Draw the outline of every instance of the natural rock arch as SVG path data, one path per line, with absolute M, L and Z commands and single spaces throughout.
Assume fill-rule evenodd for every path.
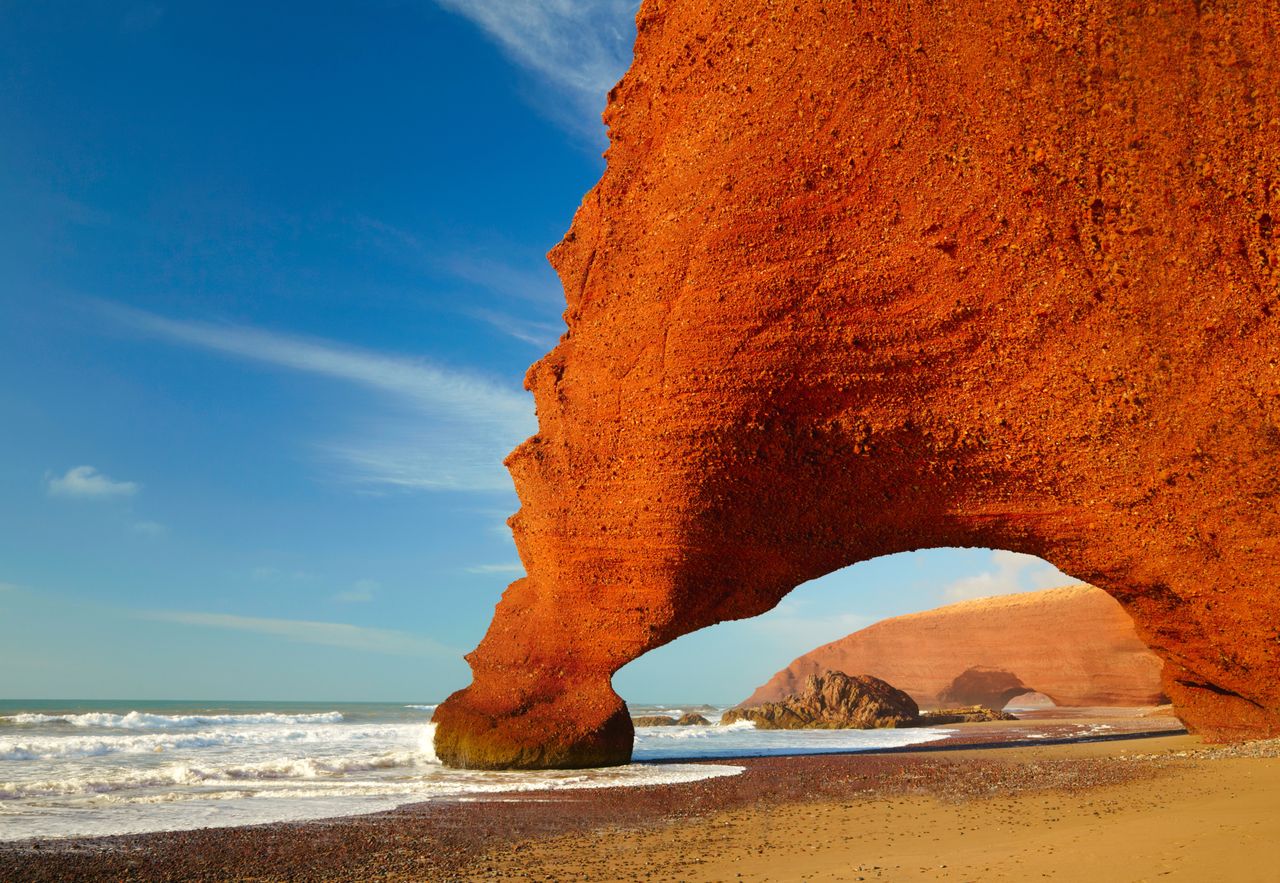
M 1058 704 L 1052 695 L 1044 694 L 1036 688 L 1025 683 L 1014 673 L 989 667 L 972 667 L 958 675 L 939 696 L 940 703 L 959 706 L 978 705 L 998 710 L 1003 709 L 1008 702 L 1017 696 L 1039 692 Z
M 568 333 L 526 378 L 538 404 L 540 430 L 507 460 L 523 505 L 511 522 L 528 576 L 510 585 L 471 661 L 475 681 L 438 708 L 437 753 L 460 766 L 581 766 L 626 761 L 632 726 L 609 678 L 626 661 L 693 629 L 766 611 L 798 583 L 875 555 L 934 546 L 984 546 L 1032 553 L 1113 594 L 1133 616 L 1140 636 L 1165 660 L 1165 689 L 1190 727 L 1216 738 L 1280 734 L 1280 526 L 1275 502 L 1280 483 L 1280 300 L 1275 218 L 1280 208 L 1280 9 L 1275 2 L 1057 2 L 1032 6 L 985 0 L 926 2 L 644 2 L 633 68 L 610 95 L 608 168 L 551 258 L 566 287 Z

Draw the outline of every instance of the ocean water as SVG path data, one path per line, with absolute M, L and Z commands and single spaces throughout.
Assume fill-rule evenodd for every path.
M 740 721 L 724 726 L 637 727 L 633 759 L 639 761 L 699 760 L 828 753 L 843 753 L 910 746 L 940 740 L 955 731 L 938 728 L 859 730 L 758 730 L 750 721 Z M 669 714 L 680 710 L 667 707 L 632 706 L 632 715 Z M 698 711 L 710 721 L 717 722 L 725 708 Z
M 598 770 L 517 772 L 460 771 L 442 767 L 432 749 L 434 704 L 319 703 L 64 702 L 0 701 L 0 840 L 128 833 L 320 818 L 377 811 L 426 800 L 516 792 L 678 783 L 739 773 L 741 766 L 677 762 L 775 754 L 854 751 L 914 744 L 945 737 L 945 730 L 817 731 L 767 732 L 742 723 L 723 727 L 638 728 L 633 764 Z M 685 708 L 633 707 L 633 714 L 682 712 Z M 699 707 L 714 722 L 723 709 Z

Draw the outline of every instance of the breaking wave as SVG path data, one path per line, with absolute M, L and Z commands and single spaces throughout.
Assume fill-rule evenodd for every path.
M 28 782 L 0 782 L 0 800 L 28 797 L 62 797 L 177 786 L 204 786 L 250 781 L 304 780 L 343 776 L 350 773 L 407 768 L 431 762 L 416 752 L 396 752 L 368 758 L 355 757 L 339 758 L 291 757 L 248 764 L 213 765 L 176 763 L 152 770 L 119 767 L 96 770 L 86 776 Z
M 244 748 L 277 744 L 308 744 L 336 747 L 344 743 L 363 743 L 403 740 L 404 726 L 382 725 L 359 727 L 325 725 L 311 728 L 287 727 L 252 729 L 212 729 L 189 733 L 173 732 L 71 736 L 33 736 L 25 738 L 0 739 L 0 761 L 69 760 L 117 755 L 146 755 L 177 751 Z
M 98 712 L 59 714 L 26 713 L 0 717 L 0 723 L 23 725 L 55 724 L 114 729 L 148 729 L 193 728 L 214 725 L 264 725 L 338 723 L 344 720 L 343 714 L 337 711 L 303 714 L 281 714 L 275 713 L 200 715 L 168 715 L 131 711 L 125 714 Z
M 725 725 L 703 726 L 665 726 L 637 728 L 633 756 L 638 761 L 707 758 L 721 758 L 855 752 L 904 747 L 946 738 L 952 731 L 934 728 L 857 730 L 758 730 L 752 722 L 744 720 Z

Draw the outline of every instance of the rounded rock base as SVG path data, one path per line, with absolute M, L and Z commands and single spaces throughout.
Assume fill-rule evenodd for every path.
M 436 710 L 433 720 L 437 726 L 434 742 L 436 754 L 442 763 L 453 768 L 488 770 L 509 769 L 574 769 L 613 766 L 630 763 L 635 732 L 625 704 L 610 688 L 606 696 L 561 696 L 518 706 L 516 712 L 493 713 L 473 694 L 474 686 L 453 694 Z

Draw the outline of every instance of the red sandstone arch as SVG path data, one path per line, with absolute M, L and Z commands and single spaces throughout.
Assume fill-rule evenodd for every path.
M 471 661 L 475 681 L 436 710 L 438 755 L 459 766 L 579 766 L 626 761 L 633 734 L 609 676 L 636 656 L 699 627 L 765 612 L 798 583 L 873 556 L 932 546 L 986 546 L 1036 554 L 1121 600 L 1147 643 L 1165 660 L 1164 686 L 1188 725 L 1214 738 L 1280 734 L 1280 526 L 1276 506 L 1280 477 L 1280 298 L 1275 219 L 1280 206 L 1280 4 L 1106 0 L 1012 5 L 992 0 L 861 3 L 645 0 L 633 68 L 610 95 L 608 167 L 551 257 L 566 289 L 568 334 L 529 374 L 541 428 L 507 460 L 523 505 L 511 522 L 528 576 L 510 585 Z

